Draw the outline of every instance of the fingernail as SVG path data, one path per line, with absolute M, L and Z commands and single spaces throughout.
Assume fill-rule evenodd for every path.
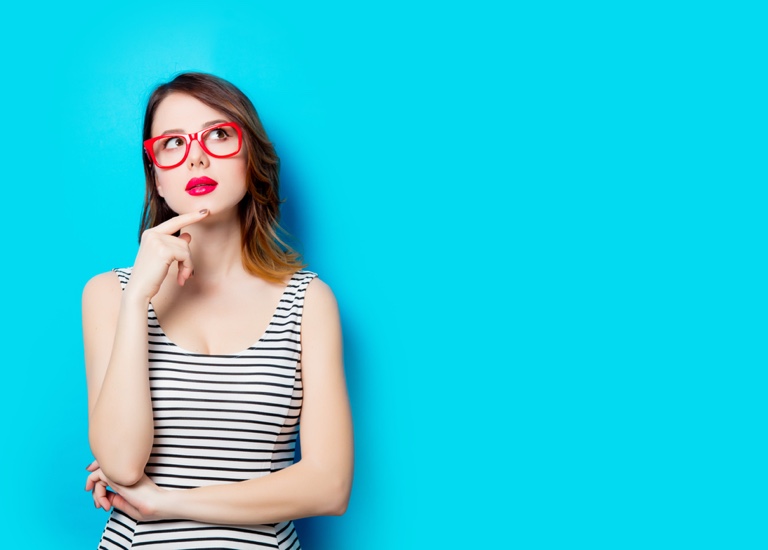
M 208 213 L 208 209 L 203 209 L 198 212 L 201 214 L 206 214 Z

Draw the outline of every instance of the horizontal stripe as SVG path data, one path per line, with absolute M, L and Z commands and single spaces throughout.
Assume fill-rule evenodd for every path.
M 202 381 L 212 384 L 226 384 L 229 380 L 211 380 L 209 373 L 200 372 L 199 370 L 183 369 L 165 366 L 166 367 L 150 367 L 148 372 L 153 373 L 167 372 L 187 374 L 193 376 L 206 376 Z M 235 371 L 227 372 L 219 370 L 216 374 L 219 378 L 226 376 L 255 378 L 256 377 L 271 376 L 290 379 L 296 377 L 287 374 L 281 373 L 260 371 L 256 372 L 241 372 Z M 172 378 L 175 380 L 182 380 L 197 381 L 198 379 L 187 376 L 183 378 Z M 155 380 L 162 380 L 162 378 L 156 374 L 149 374 Z M 233 383 L 240 383 L 243 381 L 235 379 Z
M 254 546 L 270 548 L 280 548 L 275 544 L 268 541 L 267 542 L 230 537 L 197 537 L 195 538 L 185 538 L 164 540 L 162 547 L 169 548 L 165 545 L 186 543 L 191 542 L 206 542 L 209 544 L 220 544 L 226 542 L 232 542 L 243 543 Z M 140 542 L 134 542 L 132 547 L 136 547 L 157 544 L 153 541 L 144 541 Z M 214 548 L 221 549 L 222 547 L 218 546 L 218 547 L 209 546 L 205 548 Z
M 273 368 L 287 370 L 296 370 L 295 360 L 288 358 L 284 358 L 287 364 L 292 362 L 295 364 L 288 364 L 284 365 L 272 363 L 243 363 L 239 364 L 235 362 L 227 363 L 226 367 L 238 367 L 242 368 L 246 367 Z M 218 367 L 220 364 L 210 363 L 192 363 L 188 361 L 167 359 L 160 359 L 150 356 L 148 363 L 164 363 Z M 263 357 L 273 360 L 280 359 L 273 356 L 267 356 Z M 149 352 L 152 354 L 153 352 L 150 348 Z M 248 357 L 248 359 L 252 359 L 255 357 Z M 181 356 L 185 354 L 177 354 Z

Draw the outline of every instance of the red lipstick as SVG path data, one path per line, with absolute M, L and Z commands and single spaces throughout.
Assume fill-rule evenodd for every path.
M 215 180 L 207 177 L 198 177 L 190 179 L 185 189 L 191 196 L 198 196 L 207 194 L 213 191 L 218 184 Z

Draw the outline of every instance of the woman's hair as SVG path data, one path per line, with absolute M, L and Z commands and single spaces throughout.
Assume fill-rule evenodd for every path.
M 186 94 L 223 113 L 242 128 L 244 146 L 247 158 L 246 194 L 239 205 L 243 264 L 248 272 L 272 281 L 279 281 L 304 266 L 298 254 L 287 245 L 280 237 L 279 160 L 251 101 L 236 87 L 223 79 L 209 74 L 189 72 L 180 74 L 167 83 L 158 86 L 150 96 L 145 112 L 142 141 L 151 138 L 151 128 L 156 110 L 161 101 L 173 93 Z M 146 191 L 139 236 L 147 229 L 158 225 L 176 215 L 157 191 L 153 163 L 142 149 L 146 183 Z

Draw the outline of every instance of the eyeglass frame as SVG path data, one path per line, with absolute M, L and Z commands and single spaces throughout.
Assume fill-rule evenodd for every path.
M 242 130 L 237 122 L 228 122 L 218 123 L 197 132 L 185 134 L 165 134 L 145 140 L 143 143 L 145 151 L 156 167 L 162 169 L 170 169 L 175 168 L 183 164 L 188 157 L 191 147 L 192 141 L 197 141 L 205 153 L 215 158 L 228 158 L 238 154 L 241 151 L 243 142 Z M 231 127 L 235 129 L 238 137 L 238 149 L 232 153 L 224 155 L 219 155 L 211 152 L 206 146 L 203 140 L 199 139 L 200 134 L 207 132 L 221 127 Z M 153 149 L 154 143 L 162 139 L 174 138 L 173 137 L 181 138 L 185 141 L 186 149 L 184 155 L 178 163 L 167 166 L 161 166 L 158 162 Z

